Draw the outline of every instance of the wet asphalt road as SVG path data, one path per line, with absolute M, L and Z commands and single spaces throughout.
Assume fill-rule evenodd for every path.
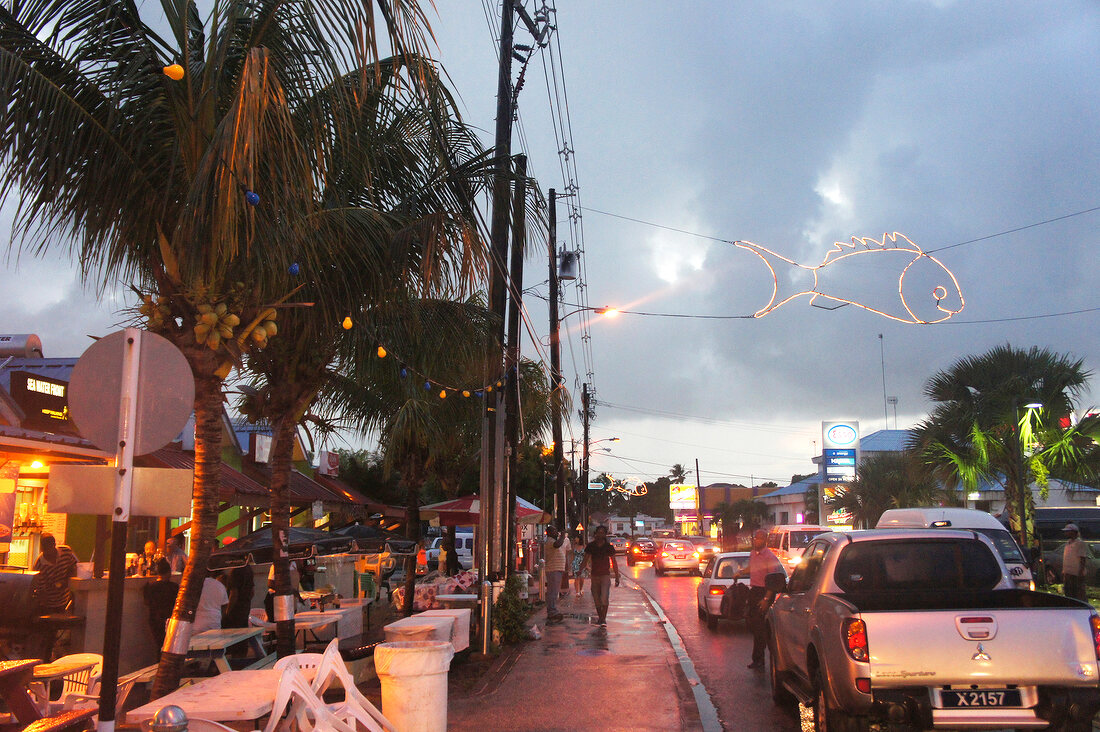
M 699 577 L 676 574 L 657 577 L 649 564 L 640 564 L 630 567 L 620 558 L 620 566 L 624 573 L 644 587 L 661 606 L 681 637 L 685 647 L 716 709 L 724 729 L 730 732 L 758 732 L 764 730 L 779 732 L 795 732 L 806 727 L 796 714 L 779 709 L 773 704 L 764 673 L 745 668 L 751 660 L 752 637 L 743 624 L 721 621 L 716 631 L 710 631 L 697 615 L 696 589 L 700 581 Z

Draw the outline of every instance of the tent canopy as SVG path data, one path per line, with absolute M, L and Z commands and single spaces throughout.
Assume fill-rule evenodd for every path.
M 442 526 L 473 526 L 479 524 L 480 506 L 480 498 L 476 495 L 469 495 L 421 507 L 420 512 L 421 518 L 430 520 L 434 524 Z M 521 524 L 535 524 L 548 522 L 549 517 L 543 510 L 522 498 L 516 497 L 516 521 Z

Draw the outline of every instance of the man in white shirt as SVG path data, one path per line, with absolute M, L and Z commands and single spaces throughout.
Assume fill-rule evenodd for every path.
M 559 532 L 558 528 L 552 525 L 546 529 L 546 538 L 544 542 L 544 553 L 546 577 L 546 588 L 547 620 L 558 620 L 563 617 L 557 606 L 566 564 L 566 557 L 569 552 L 570 545 L 563 533 Z
M 200 598 L 196 609 L 192 632 L 192 636 L 208 630 L 221 628 L 225 609 L 229 602 L 228 593 L 224 585 L 209 574 L 204 580 Z
M 1062 565 L 1063 583 L 1063 595 L 1074 598 L 1087 602 L 1087 546 L 1079 537 L 1078 527 L 1074 523 L 1069 523 L 1064 527 L 1063 532 L 1068 540 L 1063 549 L 1063 561 Z

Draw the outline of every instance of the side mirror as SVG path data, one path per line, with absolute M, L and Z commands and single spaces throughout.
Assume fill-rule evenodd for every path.
M 786 575 L 782 572 L 773 572 L 765 576 L 765 588 L 768 593 L 779 594 L 785 592 L 787 588 Z

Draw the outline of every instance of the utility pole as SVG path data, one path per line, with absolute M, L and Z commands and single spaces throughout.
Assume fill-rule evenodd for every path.
M 508 259 L 508 242 L 510 147 L 513 111 L 512 101 L 511 66 L 513 47 L 513 0 L 503 0 L 500 33 L 500 61 L 498 77 L 493 198 L 493 207 L 491 223 L 491 277 L 489 291 L 490 310 L 499 320 L 495 341 L 490 344 L 487 379 L 496 379 L 503 356 L 506 278 L 504 268 Z M 479 583 L 494 575 L 499 554 L 494 552 L 494 545 L 499 544 L 500 528 L 496 521 L 499 511 L 499 445 L 497 441 L 499 390 L 485 391 L 485 413 L 483 422 L 478 549 L 479 563 Z M 488 648 L 488 639 L 483 639 L 483 647 Z
M 515 160 L 515 194 L 513 198 L 512 233 L 508 319 L 508 351 L 506 361 L 506 419 L 505 428 L 508 447 L 508 466 L 503 515 L 504 521 L 502 563 L 505 577 L 511 574 L 514 568 L 516 490 L 514 483 L 517 469 L 520 428 L 519 370 L 520 354 L 520 313 L 522 302 L 523 276 L 523 259 L 525 239 L 526 168 L 527 160 L 525 155 L 516 155 Z
M 583 438 L 582 480 L 579 488 L 584 490 L 583 511 L 579 490 L 576 491 L 577 497 L 578 512 L 581 525 L 587 530 L 588 526 L 587 497 L 587 492 L 589 477 L 590 410 L 589 406 L 590 398 L 588 383 L 583 383 L 582 388 L 582 412 Z
M 559 531 L 566 532 L 567 499 L 564 470 L 562 422 L 562 406 L 563 402 L 560 349 L 559 316 L 558 310 L 559 288 L 557 261 L 556 220 L 556 190 L 550 188 L 548 206 L 549 283 L 550 354 L 551 362 L 551 391 L 553 454 L 555 483 L 555 493 L 558 511 L 555 519 Z

